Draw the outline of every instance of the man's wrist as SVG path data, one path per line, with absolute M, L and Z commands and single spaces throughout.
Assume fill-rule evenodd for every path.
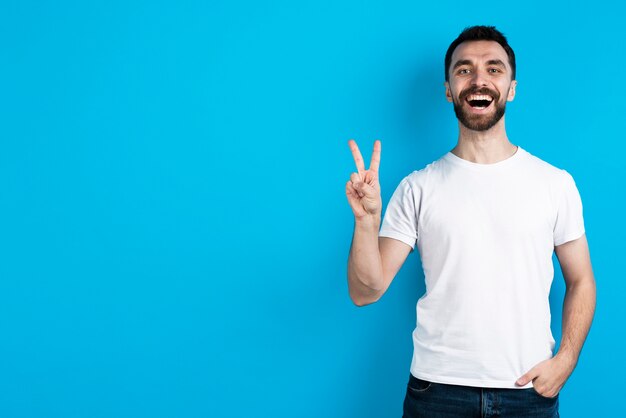
M 555 356 L 557 358 L 566 364 L 572 368 L 570 369 L 574 369 L 577 363 L 577 356 L 572 351 L 572 350 L 565 348 L 561 348 L 563 349 L 559 349 L 559 350 Z
M 380 215 L 367 215 L 359 218 L 355 218 L 355 226 L 362 229 L 369 230 L 374 230 L 378 232 L 380 227 L 381 221 Z

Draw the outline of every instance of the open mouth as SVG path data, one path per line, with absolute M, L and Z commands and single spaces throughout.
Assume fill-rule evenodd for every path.
M 481 95 L 474 94 L 466 96 L 467 103 L 474 109 L 484 109 L 488 107 L 493 101 L 493 97 L 486 95 Z

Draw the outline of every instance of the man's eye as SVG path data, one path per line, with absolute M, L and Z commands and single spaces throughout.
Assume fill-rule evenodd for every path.
M 488 72 L 496 73 L 500 72 L 500 70 L 496 68 L 492 68 L 488 70 L 490 71 Z
M 460 71 L 459 69 L 459 74 L 467 74 L 469 73 L 469 69 L 461 69 Z

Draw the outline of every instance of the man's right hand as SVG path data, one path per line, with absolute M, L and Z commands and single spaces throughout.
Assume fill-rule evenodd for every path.
M 365 170 L 364 161 L 358 147 L 355 141 L 351 139 L 348 142 L 358 171 L 351 174 L 350 179 L 346 185 L 346 195 L 355 217 L 355 221 L 363 221 L 369 218 L 380 219 L 382 204 L 378 172 L 380 162 L 381 144 L 380 140 L 375 141 L 369 169 Z

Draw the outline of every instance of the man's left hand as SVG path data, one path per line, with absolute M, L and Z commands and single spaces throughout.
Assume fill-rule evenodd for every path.
M 557 355 L 552 358 L 543 361 L 539 363 L 517 380 L 516 385 L 523 386 L 532 380 L 535 391 L 542 396 L 551 398 L 556 397 L 573 371 L 574 367 L 571 360 Z

